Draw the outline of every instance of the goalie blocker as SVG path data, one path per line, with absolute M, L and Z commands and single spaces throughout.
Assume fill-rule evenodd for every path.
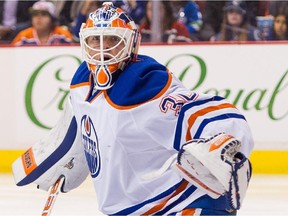
M 177 159 L 177 163 L 173 167 L 182 177 L 207 193 L 211 197 L 215 199 L 219 198 L 221 195 L 225 195 L 228 199 L 231 209 L 235 210 L 239 209 L 246 193 L 251 175 L 251 165 L 248 159 L 243 154 L 239 152 L 241 143 L 232 136 L 222 133 L 220 133 L 208 139 L 196 139 L 184 144 L 179 152 Z
M 83 148 L 79 134 L 77 131 L 77 126 L 75 118 L 72 112 L 70 101 L 68 100 L 64 110 L 62 116 L 56 125 L 48 134 L 48 136 L 38 142 L 29 149 L 12 164 L 12 168 L 15 181 L 17 186 L 23 186 L 32 183 L 38 184 L 38 188 L 48 191 L 51 186 L 63 175 L 65 179 L 64 185 L 61 189 L 62 192 L 67 192 L 77 187 L 85 180 L 88 175 L 89 171 L 86 161 Z

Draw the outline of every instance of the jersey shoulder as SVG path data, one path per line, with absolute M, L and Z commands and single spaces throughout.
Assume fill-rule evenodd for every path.
M 78 86 L 87 85 L 89 85 L 90 73 L 90 72 L 87 66 L 86 62 L 82 62 L 81 64 L 76 71 L 71 81 L 70 88 L 74 88 Z
M 139 55 L 137 61 L 130 64 L 125 69 L 119 76 L 113 87 L 107 91 L 107 95 L 109 98 L 110 102 L 117 106 L 136 106 L 154 99 L 159 97 L 167 90 L 171 83 L 172 77 L 165 66 L 159 63 L 154 59 L 150 57 L 142 55 Z

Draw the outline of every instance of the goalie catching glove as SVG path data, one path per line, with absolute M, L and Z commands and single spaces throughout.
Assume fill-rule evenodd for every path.
M 77 130 L 77 126 L 75 118 L 73 115 L 69 99 L 62 116 L 55 127 L 50 131 L 47 137 L 41 140 L 29 149 L 12 164 L 12 167 L 15 181 L 18 187 L 32 183 L 38 184 L 38 188 L 48 191 L 51 186 L 56 182 L 59 177 L 63 175 L 65 178 L 64 185 L 61 189 L 62 192 L 67 192 L 77 187 L 85 180 L 88 175 L 89 171 L 86 161 L 83 147 L 81 143 L 81 139 Z
M 174 168 L 182 177 L 207 193 L 211 197 L 215 199 L 225 194 L 228 197 L 231 208 L 235 210 L 239 209 L 245 195 L 251 175 L 251 166 L 249 161 L 243 154 L 239 152 L 241 143 L 231 135 L 220 133 L 208 139 L 196 139 L 184 144 L 178 154 L 177 162 Z

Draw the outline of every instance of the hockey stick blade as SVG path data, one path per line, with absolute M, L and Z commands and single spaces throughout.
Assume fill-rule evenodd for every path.
M 49 216 L 52 210 L 54 204 L 59 193 L 60 192 L 64 182 L 65 178 L 64 176 L 60 176 L 59 178 L 54 184 L 51 188 L 49 194 L 49 195 L 43 210 L 42 212 L 42 216 Z

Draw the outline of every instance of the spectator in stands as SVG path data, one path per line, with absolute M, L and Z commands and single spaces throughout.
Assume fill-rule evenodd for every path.
M 287 8 L 288 6 L 288 2 L 287 0 L 285 1 L 277 1 L 279 0 L 275 1 L 271 0 L 269 1 L 268 2 L 268 11 L 266 15 L 271 15 L 275 17 L 279 12 L 279 9 L 282 8 Z
M 72 42 L 72 34 L 64 27 L 57 25 L 56 9 L 53 3 L 43 0 L 41 0 L 35 3 L 34 3 L 32 8 L 30 8 L 31 17 L 32 23 L 32 27 L 25 29 L 18 33 L 14 39 L 13 38 L 12 44 L 16 46 L 29 45 L 48 45 L 63 44 L 67 44 Z
M 227 1 L 223 9 L 224 13 L 224 15 L 222 23 L 220 32 L 216 35 L 215 36 L 215 40 L 218 41 L 256 41 L 261 40 L 261 34 L 260 30 L 256 27 L 252 26 L 247 19 L 246 8 L 245 2 L 243 1 L 238 0 L 235 0 L 231 1 Z
M 145 15 L 145 11 L 146 1 L 128 0 L 124 0 L 121 2 L 123 3 L 119 5 L 123 10 L 131 16 L 134 21 L 136 25 L 139 25 L 141 21 L 144 17 Z M 113 4 L 116 5 L 118 4 Z
M 159 1 L 160 5 L 160 10 L 158 15 L 160 16 L 160 23 L 162 28 L 161 30 L 160 28 L 158 33 L 163 35 L 162 36 L 161 41 L 170 43 L 177 42 L 187 42 L 191 41 L 189 32 L 185 25 L 177 20 L 175 16 L 173 14 L 173 10 L 171 5 L 170 3 L 172 2 L 163 1 Z M 145 16 L 141 22 L 139 29 L 141 33 L 142 37 L 142 42 L 151 42 L 151 37 L 152 31 L 151 33 L 152 15 L 153 17 L 152 10 L 152 1 L 150 0 L 151 1 L 147 1 L 146 8 L 146 12 Z
M 99 7 L 101 7 L 102 3 L 102 1 L 101 1 L 86 0 L 82 2 L 82 5 L 80 5 L 80 9 L 73 24 L 72 29 L 73 38 L 75 42 L 79 42 L 79 34 L 82 23 L 85 23 L 88 17 L 89 13 L 93 12 L 94 11 Z
M 172 5 L 175 11 L 176 15 L 176 16 L 180 22 L 181 22 L 186 26 L 190 33 L 190 37 L 194 40 L 198 40 L 198 33 L 200 30 L 202 26 L 203 22 L 202 18 L 202 14 L 200 11 L 199 6 L 194 2 L 196 1 L 189 0 L 187 1 L 172 1 Z
M 59 24 L 62 25 L 66 26 L 69 28 L 72 22 L 73 22 L 73 18 L 75 18 L 75 14 L 73 13 L 75 3 L 77 6 L 79 1 L 80 2 L 82 1 L 72 0 L 60 0 L 62 1 L 56 0 L 48 0 L 51 2 L 55 5 L 56 11 L 56 15 L 58 19 Z
M 89 9 L 92 11 L 96 9 L 92 4 L 96 4 L 100 6 L 102 1 L 96 0 L 80 0 L 82 1 L 76 0 L 60 0 L 62 1 L 56 0 L 49 0 L 55 5 L 56 9 L 56 13 L 60 25 L 64 25 L 67 26 L 73 33 L 73 29 L 77 20 L 77 17 L 82 8 L 86 3 L 86 5 L 91 2 L 91 7 L 93 8 Z
M 263 1 L 254 1 L 248 0 L 244 1 L 244 0 L 242 1 L 245 2 L 246 6 L 246 16 L 247 22 L 251 25 L 255 27 L 257 27 L 257 16 L 265 16 L 265 3 L 264 5 Z
M 203 15 L 203 25 L 199 33 L 199 39 L 202 41 L 206 41 L 215 40 L 215 36 L 221 29 L 221 25 L 223 18 L 223 8 L 225 5 L 225 1 L 206 1 L 205 3 Z
M 22 30 L 30 26 L 31 26 L 30 18 L 28 13 L 28 9 L 37 1 L 32 1 L 4 0 L 5 1 L 0 1 L 0 43 L 11 43 L 12 39 Z
M 72 29 L 73 37 L 75 42 L 79 42 L 79 34 L 82 23 L 85 23 L 87 19 L 89 14 L 94 11 L 98 8 L 101 7 L 104 1 L 88 0 L 84 0 L 86 1 L 81 1 L 78 5 L 79 9 L 75 9 L 80 12 L 78 12 L 73 24 Z M 114 6 L 121 8 L 127 12 L 133 19 L 138 26 L 140 22 L 143 18 L 145 14 L 145 9 L 146 1 L 127 0 L 119 1 L 114 1 L 116 0 L 112 1 Z M 75 5 L 77 4 L 73 4 L 71 8 L 76 8 Z
M 283 6 L 285 7 L 279 7 L 275 12 L 274 16 L 273 25 L 270 33 L 267 40 L 288 40 L 288 7 L 287 7 Z
M 0 18 L 1 22 L 0 29 L 0 37 L 1 41 L 3 41 L 8 40 L 8 39 L 14 30 L 17 21 L 16 17 L 17 3 L 19 2 L 15 1 L 10 1 L 6 0 L 0 2 L 0 8 L 1 14 Z

